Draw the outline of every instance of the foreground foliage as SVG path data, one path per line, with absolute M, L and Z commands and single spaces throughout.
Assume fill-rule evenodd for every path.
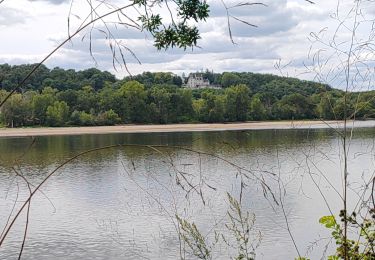
M 375 247 L 374 243 L 375 237 L 375 211 L 371 210 L 372 214 L 367 217 L 358 217 L 356 213 L 354 212 L 349 216 L 343 211 L 340 212 L 341 221 L 344 222 L 345 220 L 349 223 L 350 227 L 356 231 L 353 239 L 347 239 L 345 242 L 344 235 L 343 226 L 339 224 L 334 216 L 325 216 L 321 218 L 319 222 L 332 231 L 331 233 L 333 238 L 334 238 L 337 246 L 336 250 L 336 254 L 328 257 L 328 259 L 333 260 L 345 259 L 344 254 L 346 250 L 348 259 L 359 260 L 359 259 L 368 260 L 375 259 Z
M 255 259 L 256 253 L 256 249 L 259 245 L 261 240 L 261 233 L 255 230 L 254 231 L 255 215 L 243 210 L 239 201 L 228 193 L 227 196 L 229 204 L 229 208 L 226 215 L 227 222 L 225 225 L 227 232 L 221 234 L 215 230 L 213 241 L 209 241 L 208 236 L 204 236 L 195 224 L 176 216 L 180 227 L 180 238 L 188 247 L 190 253 L 199 259 L 215 259 L 212 254 L 213 248 L 222 240 L 228 247 L 232 249 L 234 256 L 230 259 L 241 260 L 251 260 Z

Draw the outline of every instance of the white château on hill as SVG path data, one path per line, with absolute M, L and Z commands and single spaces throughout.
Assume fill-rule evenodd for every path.
M 210 84 L 209 80 L 205 78 L 204 78 L 202 73 L 190 73 L 188 78 L 186 84 L 183 85 L 183 87 L 193 89 L 211 88 L 220 89 L 221 87 L 222 86 L 214 85 Z

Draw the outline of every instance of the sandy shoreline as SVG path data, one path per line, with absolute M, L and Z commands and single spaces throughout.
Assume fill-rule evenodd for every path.
M 242 130 L 255 130 L 278 129 L 292 129 L 325 128 L 334 127 L 332 128 L 342 127 L 342 122 L 338 121 L 268 121 L 266 122 L 258 122 L 230 123 L 224 124 L 220 123 L 210 124 L 180 124 L 158 125 L 129 125 L 107 126 L 76 127 L 36 128 L 0 128 L 0 137 L 17 137 L 36 136 L 59 135 L 70 135 L 93 134 L 129 133 L 177 132 L 206 131 L 219 131 Z M 355 121 L 355 127 L 375 127 L 375 121 Z M 352 126 L 354 122 L 350 122 L 349 125 Z

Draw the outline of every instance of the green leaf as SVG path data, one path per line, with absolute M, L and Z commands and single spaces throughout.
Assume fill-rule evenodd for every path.
M 333 216 L 324 216 L 319 219 L 319 223 L 324 224 L 322 225 L 326 225 L 324 226 L 328 228 L 333 228 L 335 226 L 336 222 L 335 217 Z

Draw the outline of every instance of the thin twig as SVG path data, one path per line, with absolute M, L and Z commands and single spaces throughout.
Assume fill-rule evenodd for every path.
M 28 203 L 28 205 L 26 215 L 26 219 L 24 233 L 21 248 L 19 252 L 18 260 L 22 260 L 21 259 L 25 244 L 28 230 L 30 213 L 31 199 Z M 30 184 L 28 180 L 13 167 L 13 169 L 17 176 L 21 177 L 27 185 L 29 192 L 29 196 L 30 196 L 32 192 Z

